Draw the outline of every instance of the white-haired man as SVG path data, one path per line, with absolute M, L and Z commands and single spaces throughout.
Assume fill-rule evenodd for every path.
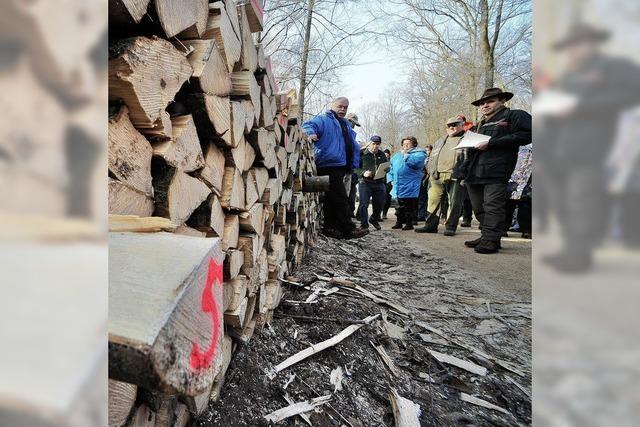
M 330 109 L 306 122 L 302 126 L 310 141 L 314 142 L 315 158 L 318 176 L 330 176 L 330 189 L 325 195 L 325 199 L 323 204 L 324 222 L 323 233 L 329 236 L 339 238 L 357 238 L 366 235 L 368 231 L 356 227 L 352 221 L 349 198 L 345 185 L 345 176 L 351 174 L 354 168 L 359 167 L 360 153 L 359 147 L 355 139 L 355 133 L 346 117 L 350 101 L 344 97 L 339 97 L 333 101 Z

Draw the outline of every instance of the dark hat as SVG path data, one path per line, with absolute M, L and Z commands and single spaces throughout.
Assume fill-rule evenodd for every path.
M 387 154 L 391 154 L 391 151 L 389 149 L 385 149 L 383 152 Z
M 372 137 L 371 135 L 370 141 L 374 143 L 382 143 L 382 141 L 381 137 L 377 135 L 373 135 Z
M 484 91 L 483 96 L 477 100 L 470 103 L 475 106 L 479 106 L 481 102 L 490 98 L 498 97 L 502 98 L 506 101 L 510 100 L 514 95 L 514 94 L 510 92 L 506 92 L 499 88 L 489 88 Z
M 569 46 L 588 41 L 599 43 L 608 40 L 610 36 L 610 32 L 606 30 L 596 28 L 584 23 L 575 23 L 570 28 L 564 38 L 552 45 L 555 50 L 561 50 Z
M 356 126 L 361 127 L 360 123 L 359 125 L 359 120 L 357 115 L 353 113 L 350 113 L 346 115 L 346 119 L 350 121 Z

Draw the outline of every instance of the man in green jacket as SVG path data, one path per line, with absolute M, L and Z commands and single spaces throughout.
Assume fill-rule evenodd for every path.
M 427 174 L 430 184 L 428 196 L 427 214 L 424 227 L 417 228 L 414 232 L 423 233 L 438 233 L 439 213 L 443 196 L 447 196 L 448 208 L 444 236 L 455 236 L 461 212 L 463 194 L 458 180 L 454 178 L 454 169 L 461 155 L 461 150 L 454 150 L 465 133 L 464 127 L 465 123 L 463 116 L 450 117 L 446 122 L 447 130 L 447 135 L 435 143 L 427 164 Z
M 360 219 L 362 229 L 368 229 L 369 221 L 377 231 L 381 229 L 379 222 L 381 218 L 381 213 L 384 206 L 386 193 L 385 180 L 386 174 L 382 174 L 381 178 L 375 179 L 378 168 L 381 165 L 388 162 L 386 155 L 379 149 L 382 141 L 380 136 L 375 135 L 370 138 L 370 143 L 366 148 L 361 151 L 360 160 L 360 166 L 356 171 L 360 181 L 358 188 L 360 203 L 358 212 Z M 372 201 L 373 211 L 371 218 L 368 218 L 368 211 L 370 200 Z

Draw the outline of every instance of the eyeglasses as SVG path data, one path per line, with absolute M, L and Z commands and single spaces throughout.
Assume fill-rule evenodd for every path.
M 447 128 L 456 128 L 462 123 L 458 123 L 454 124 L 449 124 L 448 123 Z

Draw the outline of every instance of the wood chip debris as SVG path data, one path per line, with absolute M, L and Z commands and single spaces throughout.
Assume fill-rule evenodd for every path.
M 486 368 L 465 360 L 449 355 L 432 350 L 428 350 L 429 354 L 437 360 L 442 363 L 454 366 L 480 376 L 486 376 L 487 372 Z
M 313 427 L 313 425 L 308 415 L 305 414 L 307 413 L 300 413 L 302 414 L 298 414 L 308 425 Z M 289 403 L 291 405 L 295 404 L 295 402 L 290 396 L 287 392 L 284 397 L 288 404 Z
M 389 370 L 393 376 L 400 376 L 401 372 L 399 368 L 395 364 L 384 348 L 384 347 L 380 345 L 376 346 L 373 342 L 370 342 L 371 346 L 375 349 L 383 363 Z
M 332 371 L 330 375 L 330 384 L 334 386 L 334 393 L 335 393 L 342 390 L 343 372 L 342 367 L 338 367 Z
M 331 338 L 322 342 L 312 345 L 288 358 L 276 366 L 269 375 L 270 378 L 275 378 L 275 375 L 285 369 L 311 356 L 335 345 L 339 343 L 354 333 L 362 327 L 369 324 L 380 316 L 379 313 L 378 315 L 370 316 L 362 320 L 362 323 L 349 326 L 339 333 Z
M 460 393 L 460 399 L 465 402 L 470 403 L 474 405 L 479 406 L 490 409 L 509 415 L 511 415 L 507 410 L 503 408 L 482 399 L 469 395 L 465 393 Z
M 331 395 L 326 395 L 306 401 L 292 404 L 284 408 L 279 409 L 269 414 L 264 416 L 265 420 L 269 422 L 277 423 L 291 417 L 315 410 L 319 406 L 323 405 L 331 400 Z
M 412 401 L 399 395 L 396 389 L 390 389 L 389 397 L 394 415 L 396 427 L 420 427 L 420 422 L 419 418 L 421 414 L 420 406 Z

